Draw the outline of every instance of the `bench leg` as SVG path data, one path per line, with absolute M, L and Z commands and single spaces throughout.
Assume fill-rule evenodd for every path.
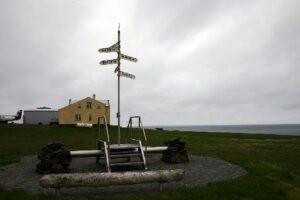
M 60 197 L 60 193 L 61 194 L 60 188 L 55 188 L 55 196 Z
M 159 191 L 162 192 L 163 190 L 163 183 L 161 182 L 159 182 Z

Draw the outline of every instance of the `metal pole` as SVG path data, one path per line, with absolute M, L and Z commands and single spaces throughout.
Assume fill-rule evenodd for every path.
M 120 126 L 120 117 L 121 119 L 120 110 L 120 59 L 121 55 L 119 54 L 121 54 L 120 50 L 121 52 L 120 36 L 120 25 L 119 23 L 118 36 L 118 41 L 119 45 L 118 54 L 118 61 L 117 65 L 118 69 L 118 111 L 117 115 L 118 121 L 118 145 L 120 145 L 120 139 L 121 135 Z

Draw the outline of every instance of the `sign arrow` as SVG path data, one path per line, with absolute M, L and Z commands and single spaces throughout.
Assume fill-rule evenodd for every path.
M 113 64 L 117 64 L 118 62 L 118 60 L 117 59 L 113 59 L 111 60 L 104 60 L 99 63 L 101 65 Z
M 135 75 L 125 72 L 120 71 L 120 76 L 123 76 L 131 79 L 135 79 Z
M 116 67 L 114 71 L 114 73 L 117 73 L 119 69 L 119 67 Z
M 118 42 L 113 45 L 108 48 L 113 48 L 113 49 L 117 48 L 117 50 L 120 46 L 120 43 Z
M 104 53 L 117 52 L 118 49 L 108 48 L 102 48 L 98 50 L 100 53 Z
M 121 58 L 127 60 L 134 62 L 137 62 L 138 60 L 138 59 L 124 54 L 121 54 Z
M 101 54 L 102 53 L 117 52 L 118 51 L 120 46 L 118 41 L 117 43 L 107 48 L 102 48 L 98 50 Z

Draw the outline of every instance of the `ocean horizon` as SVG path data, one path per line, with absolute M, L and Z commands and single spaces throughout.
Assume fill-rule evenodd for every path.
M 144 128 L 153 129 L 160 129 L 174 131 L 181 131 L 202 132 L 212 132 L 233 133 L 255 134 L 266 134 L 287 135 L 300 136 L 300 124 L 252 124 L 250 125 L 187 125 L 165 126 L 147 126 Z

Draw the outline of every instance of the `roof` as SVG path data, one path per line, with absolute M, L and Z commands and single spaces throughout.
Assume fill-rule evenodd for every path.
M 90 97 L 85 97 L 87 98 L 84 98 L 80 100 L 68 100 L 72 102 L 68 102 L 71 103 L 59 109 L 60 110 L 64 109 L 78 102 L 86 100 L 86 99 L 99 102 L 99 103 L 103 104 L 107 107 L 108 107 L 110 106 L 109 101 L 110 100 L 100 100 L 94 99 Z
M 109 100 L 103 100 L 93 99 L 104 104 L 107 106 L 110 106 L 110 104 Z M 71 99 L 71 104 L 73 104 L 82 100 L 84 99 L 79 100 L 75 100 Z M 90 97 L 86 97 L 86 98 L 83 99 L 89 98 L 94 99 Z
M 96 100 L 103 103 L 107 106 L 110 106 L 110 104 L 109 100 Z
M 49 112 L 56 112 L 59 110 L 57 109 L 27 109 L 29 110 L 24 110 L 24 112 L 46 112 L 44 111 Z

